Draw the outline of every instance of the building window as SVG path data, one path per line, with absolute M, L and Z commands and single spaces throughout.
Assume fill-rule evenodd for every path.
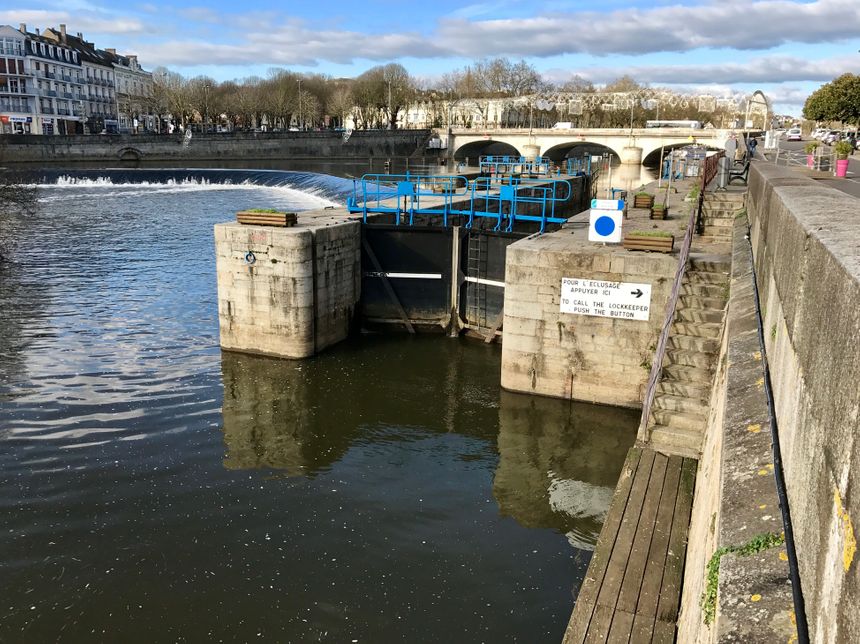
M 44 56 L 46 52 L 44 43 L 40 43 L 40 51 L 43 56 Z

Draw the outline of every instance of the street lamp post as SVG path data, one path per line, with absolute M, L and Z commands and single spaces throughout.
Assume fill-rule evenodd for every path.
M 302 80 L 300 77 L 298 80 L 298 98 L 299 106 L 298 104 L 299 110 L 299 125 L 300 129 L 304 130 L 303 118 L 302 103 L 302 91 L 301 86 Z
M 208 122 L 209 96 L 210 84 L 206 82 L 203 87 L 204 91 L 204 105 L 203 126 L 204 134 L 208 132 L 208 128 L 207 124 Z
M 392 80 L 390 75 L 386 74 L 387 78 L 386 78 L 388 86 L 388 107 L 389 117 L 388 130 L 392 129 L 393 114 L 392 113 L 392 95 L 391 86 Z

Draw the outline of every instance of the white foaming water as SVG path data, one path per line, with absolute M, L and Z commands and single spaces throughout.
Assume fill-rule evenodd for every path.
M 280 186 L 258 185 L 247 179 L 241 182 L 233 183 L 229 178 L 222 182 L 212 182 L 205 178 L 189 178 L 177 179 L 169 178 L 162 182 L 143 181 L 139 182 L 115 182 L 109 177 L 88 178 L 63 175 L 53 184 L 29 184 L 33 187 L 61 194 L 39 197 L 41 204 L 71 199 L 89 199 L 93 196 L 87 191 L 94 189 L 103 189 L 112 191 L 112 195 L 127 197 L 160 194 L 170 194 L 209 191 L 253 191 L 287 199 L 301 209 L 307 210 L 342 205 L 324 196 L 322 188 L 307 187 L 300 189 L 286 185 Z M 85 189 L 81 192 L 69 194 L 68 189 Z

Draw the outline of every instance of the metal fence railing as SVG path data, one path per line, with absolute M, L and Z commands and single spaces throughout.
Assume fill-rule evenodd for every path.
M 670 329 L 674 321 L 675 313 L 682 283 L 686 272 L 694 230 L 702 218 L 705 189 L 716 176 L 719 160 L 725 155 L 723 151 L 706 158 L 701 176 L 700 190 L 697 207 L 691 211 L 686 230 L 680 249 L 678 263 L 670 296 L 666 306 L 665 316 L 658 339 L 645 392 L 638 434 L 639 441 L 648 442 L 647 428 L 657 387 L 660 381 Z
M 517 221 L 538 222 L 540 232 L 545 232 L 547 224 L 564 224 L 568 217 L 562 214 L 560 205 L 573 197 L 573 187 L 569 181 L 562 179 L 522 177 L 497 175 L 477 177 L 471 180 L 459 175 L 415 175 L 408 173 L 402 175 L 368 174 L 354 181 L 352 195 L 347 198 L 347 209 L 352 213 L 362 214 L 365 224 L 369 214 L 392 215 L 396 225 L 404 224 L 413 225 L 415 216 L 422 215 L 441 219 L 442 225 L 447 227 L 449 217 L 459 216 L 465 219 L 464 227 L 471 228 L 477 218 L 495 219 L 495 230 L 511 231 Z

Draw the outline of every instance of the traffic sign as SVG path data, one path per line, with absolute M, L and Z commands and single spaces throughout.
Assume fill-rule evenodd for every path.
M 590 212 L 590 218 L 588 238 L 589 241 L 612 243 L 618 243 L 622 241 L 622 211 L 614 210 L 606 210 L 592 209 Z
M 632 320 L 648 321 L 650 316 L 651 284 L 615 282 L 578 278 L 562 278 L 560 312 L 567 313 Z

